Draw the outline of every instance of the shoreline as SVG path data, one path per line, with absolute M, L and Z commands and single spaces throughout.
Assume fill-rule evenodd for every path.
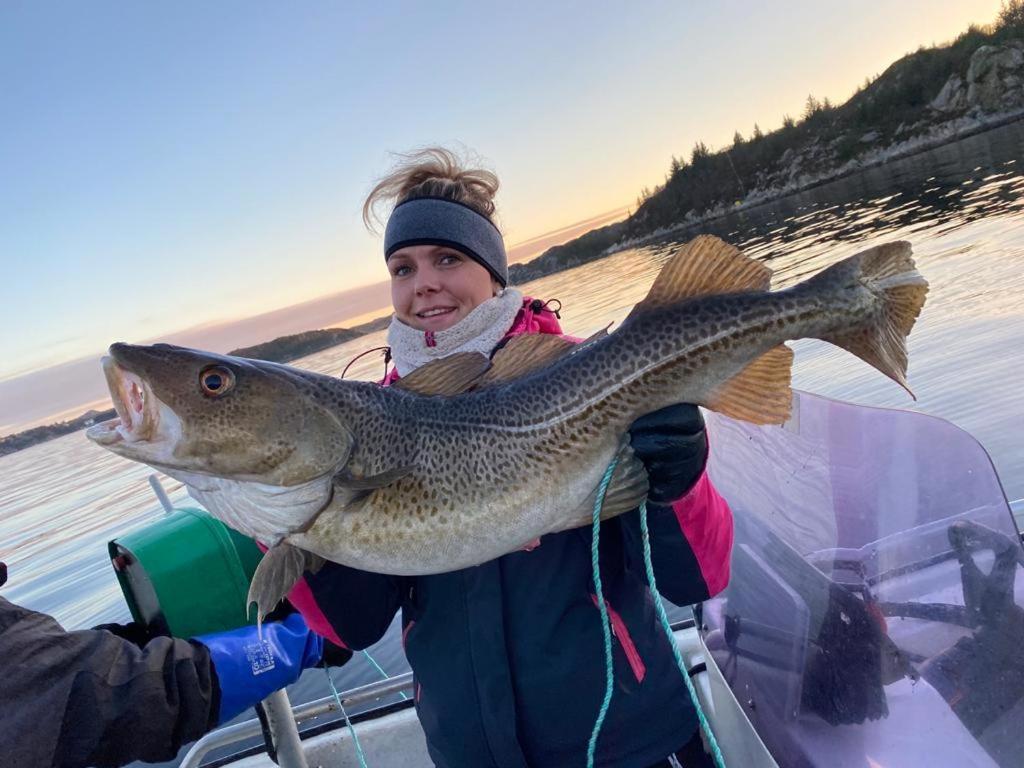
M 1024 107 L 979 118 L 962 117 L 936 125 L 928 133 L 887 146 L 868 151 L 866 160 L 854 158 L 836 169 L 818 175 L 807 181 L 798 184 L 753 191 L 743 200 L 730 207 L 718 206 L 693 216 L 688 216 L 681 222 L 670 227 L 660 228 L 648 234 L 619 241 L 587 261 L 592 261 L 632 248 L 642 247 L 694 226 L 717 220 L 728 215 L 755 209 L 759 206 L 777 202 L 791 195 L 796 195 L 883 165 L 888 162 L 908 158 L 1020 121 L 1024 121 Z M 560 269 L 546 274 L 555 274 Z

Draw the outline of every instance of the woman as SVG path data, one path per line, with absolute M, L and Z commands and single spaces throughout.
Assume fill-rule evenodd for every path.
M 441 768 L 585 765 L 587 745 L 606 688 L 603 637 L 592 577 L 590 528 L 547 535 L 530 547 L 472 568 L 422 577 L 395 577 L 364 572 L 331 563 L 299 584 L 289 597 L 315 630 L 352 649 L 361 649 L 379 640 L 401 608 L 404 647 L 415 677 L 415 700 L 431 756 Z M 381 383 L 385 386 L 428 362 L 459 351 L 493 352 L 511 337 L 525 333 L 561 333 L 557 316 L 543 303 L 509 288 L 505 248 L 493 218 L 497 178 L 487 171 L 463 169 L 447 150 L 429 149 L 412 155 L 374 188 L 363 207 L 367 224 L 378 203 L 396 201 L 385 231 L 385 259 L 390 274 L 394 315 L 388 337 L 395 368 Z M 625 768 L 667 764 L 668 756 L 683 749 L 685 766 L 704 764 L 696 716 L 654 610 L 643 566 L 638 512 L 632 512 L 603 523 L 600 542 L 601 579 L 614 633 L 615 693 L 597 745 L 596 765 Z M 642 418 L 631 429 L 632 447 L 648 469 L 652 555 L 659 590 L 674 603 L 689 604 L 703 600 L 725 587 L 732 537 L 732 516 L 704 473 L 707 447 L 702 418 L 694 405 L 679 405 Z

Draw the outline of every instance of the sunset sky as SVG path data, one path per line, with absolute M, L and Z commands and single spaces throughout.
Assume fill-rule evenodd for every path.
M 0 4 L 0 239 L 3 272 L 0 310 L 0 434 L 45 397 L 24 374 L 98 354 L 113 340 L 148 341 L 198 326 L 210 328 L 384 280 L 379 239 L 362 229 L 360 204 L 375 178 L 387 170 L 391 152 L 437 143 L 471 149 L 500 176 L 499 218 L 510 246 L 632 204 L 641 188 L 662 182 L 672 155 L 686 155 L 697 139 L 718 148 L 757 123 L 765 132 L 800 114 L 808 93 L 840 104 L 865 80 L 917 46 L 949 41 L 973 22 L 989 23 L 999 11 L 999 0 L 948 0 L 616 3 L 606 2 L 286 4 L 249 2 L 89 3 L 11 2 Z M 378 289 L 360 304 L 354 292 L 322 316 L 337 324 L 385 295 Z M 64 366 L 49 377 L 65 391 L 81 385 Z

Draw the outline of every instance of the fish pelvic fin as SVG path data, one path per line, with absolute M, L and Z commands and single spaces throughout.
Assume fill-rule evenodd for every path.
M 254 602 L 257 608 L 257 624 L 261 627 L 263 620 L 291 590 L 307 570 L 315 573 L 326 561 L 322 558 L 285 542 L 281 542 L 266 552 L 256 569 L 249 587 L 246 603 L 246 612 Z
M 411 373 L 398 379 L 392 387 L 424 395 L 454 396 L 471 388 L 488 369 L 491 363 L 486 355 L 476 352 L 459 352 L 421 366 Z
M 740 250 L 715 236 L 701 235 L 691 240 L 679 249 L 662 268 L 644 300 L 635 306 L 626 320 L 640 313 L 696 297 L 728 293 L 769 290 L 771 281 L 771 270 L 763 264 L 742 254 Z
M 601 521 L 605 520 L 635 509 L 646 499 L 649 487 L 649 480 L 645 466 L 635 455 L 626 437 L 616 456 L 618 463 L 607 488 L 601 509 Z M 588 497 L 570 517 L 571 522 L 557 530 L 563 530 L 591 525 L 593 517 L 593 510 L 599 488 L 595 487 Z
M 649 479 L 645 465 L 634 454 L 627 437 L 618 454 L 618 463 L 605 494 L 601 512 L 601 519 L 605 520 L 636 508 L 646 499 L 649 488 Z M 596 501 L 597 489 L 594 490 L 593 498 L 589 500 L 591 516 L 593 503 Z
M 578 346 L 575 342 L 554 334 L 523 334 L 513 338 L 493 355 L 491 368 L 478 380 L 477 386 L 482 387 L 519 378 L 547 366 L 564 355 L 573 351 Z
M 807 286 L 858 283 L 873 294 L 876 307 L 870 322 L 859 327 L 820 337 L 845 349 L 863 360 L 899 384 L 916 400 L 906 378 L 908 360 L 906 340 L 924 305 L 929 286 L 926 280 L 917 270 L 911 254 L 911 245 L 904 240 L 880 245 L 858 253 L 832 266 L 809 280 Z
M 756 359 L 715 391 L 703 404 L 710 409 L 733 418 L 741 419 L 756 424 L 782 424 L 790 417 L 792 402 L 791 377 L 793 358 L 793 350 L 781 343 Z

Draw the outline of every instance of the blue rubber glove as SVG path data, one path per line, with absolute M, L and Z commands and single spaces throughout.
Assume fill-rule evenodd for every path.
M 323 639 L 309 629 L 300 614 L 294 613 L 282 621 L 263 623 L 261 643 L 256 626 L 247 626 L 225 632 L 210 634 L 192 638 L 208 648 L 221 692 L 219 724 L 223 724 L 247 708 L 254 705 L 270 694 L 296 681 L 304 669 L 318 664 L 323 654 Z

